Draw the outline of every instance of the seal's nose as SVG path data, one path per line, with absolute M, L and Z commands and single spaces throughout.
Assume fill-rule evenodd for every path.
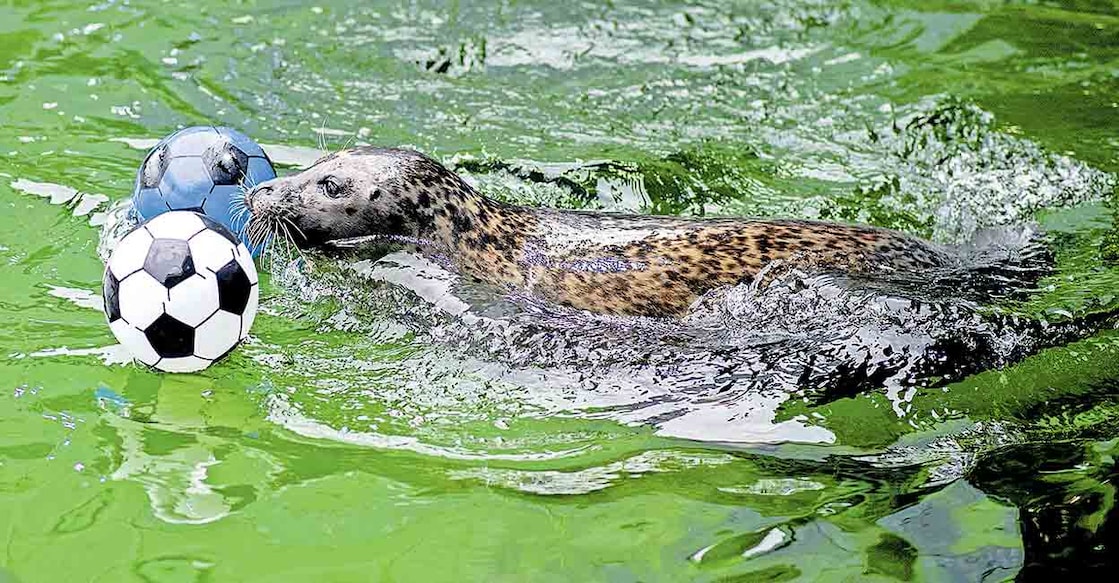
M 245 205 L 251 213 L 257 212 L 255 207 L 259 202 L 262 197 L 268 196 L 272 193 L 273 189 L 270 185 L 263 184 L 254 188 L 247 193 L 245 197 Z

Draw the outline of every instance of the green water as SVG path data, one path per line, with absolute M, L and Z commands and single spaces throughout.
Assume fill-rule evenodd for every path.
M 536 2 L 248 2 L 100 2 L 0 1 L 0 549 L 0 581 L 873 581 L 994 581 L 1114 568 L 1119 545 L 1114 456 L 1119 452 L 1119 333 L 1110 330 L 944 386 L 881 387 L 834 399 L 703 395 L 663 418 L 642 397 L 688 381 L 562 366 L 565 353 L 542 351 L 527 362 L 503 360 L 507 346 L 486 335 L 469 342 L 448 341 L 472 324 L 428 311 L 407 289 L 376 287 L 374 302 L 264 276 L 262 310 L 248 345 L 203 374 L 172 377 L 120 362 L 98 306 L 101 226 L 110 203 L 128 197 L 145 145 L 181 126 L 212 123 L 238 127 L 263 143 L 287 171 L 319 150 L 357 143 L 416 146 L 457 165 L 493 196 L 531 203 L 669 213 L 818 217 L 880 224 L 953 243 L 986 228 L 1035 221 L 1046 229 L 1057 267 L 1034 294 L 1010 307 L 1054 320 L 1117 307 L 1119 234 L 1111 208 L 1119 158 L 1119 4 L 1102 0 L 1050 2 Z

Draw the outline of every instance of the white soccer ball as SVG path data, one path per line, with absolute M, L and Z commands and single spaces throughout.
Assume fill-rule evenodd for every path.
M 173 211 L 162 214 L 139 226 L 120 241 L 110 257 L 104 276 L 105 311 L 114 335 L 140 362 L 167 372 L 193 372 L 201 370 L 230 353 L 249 332 L 258 307 L 258 275 L 249 252 L 228 229 L 204 215 L 188 211 Z

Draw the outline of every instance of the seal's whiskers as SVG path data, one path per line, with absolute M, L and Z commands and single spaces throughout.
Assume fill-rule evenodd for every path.
M 283 221 L 292 228 L 305 240 L 307 239 L 306 233 L 289 217 L 291 216 L 284 215 L 282 218 Z
M 326 125 L 327 121 L 325 117 L 324 117 L 321 125 L 317 133 L 318 147 L 325 157 L 331 154 L 326 141 Z
M 285 241 L 290 249 L 294 251 L 297 256 L 307 265 L 311 265 L 310 261 L 304 253 L 296 243 L 289 228 L 289 225 L 299 231 L 299 229 L 289 218 L 283 217 L 279 224 L 283 232 Z

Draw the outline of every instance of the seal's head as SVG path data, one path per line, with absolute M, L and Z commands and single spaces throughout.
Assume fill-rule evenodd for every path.
M 422 238 L 428 236 L 434 228 L 436 211 L 432 199 L 468 196 L 471 190 L 458 176 L 427 156 L 411 150 L 363 147 L 343 151 L 324 157 L 302 172 L 262 183 L 246 194 L 245 203 L 252 216 L 249 229 L 250 238 L 259 239 L 286 227 L 293 241 L 301 247 L 322 246 L 336 240 L 373 235 L 389 235 Z

